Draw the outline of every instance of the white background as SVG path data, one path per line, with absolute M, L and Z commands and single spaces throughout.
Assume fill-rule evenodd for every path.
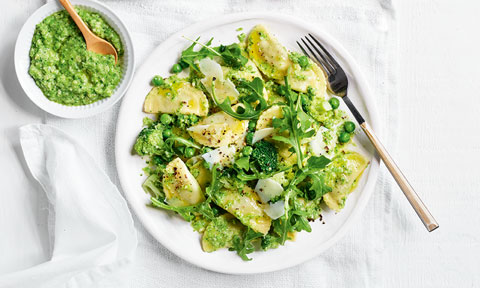
M 372 197 L 370 208 L 381 202 L 391 203 L 376 217 L 383 217 L 381 226 L 370 229 L 372 219 L 363 219 L 342 241 L 332 248 L 334 252 L 345 251 L 344 258 L 336 259 L 320 256 L 310 262 L 288 270 L 264 275 L 238 277 L 212 273 L 190 266 L 167 251 L 146 234 L 137 220 L 140 241 L 135 265 L 122 285 L 130 287 L 188 287 L 208 282 L 210 287 L 223 287 L 230 285 L 273 287 L 330 287 L 346 278 L 355 287 L 474 287 L 480 286 L 480 128 L 480 38 L 478 30 L 480 26 L 480 1 L 427 1 L 403 0 L 394 2 L 396 28 L 391 32 L 396 38 L 396 79 L 397 95 L 395 115 L 380 112 L 384 125 L 385 144 L 439 222 L 441 227 L 430 235 L 426 232 L 397 187 L 391 186 L 385 172 L 378 183 L 387 188 L 377 187 L 376 193 L 386 193 Z M 42 192 L 25 169 L 25 165 L 18 142 L 18 126 L 29 123 L 48 123 L 62 128 L 81 142 L 117 184 L 113 152 L 115 125 L 118 106 L 106 113 L 81 121 L 59 119 L 46 114 L 31 103 L 20 88 L 13 68 L 13 54 L 15 39 L 23 23 L 33 11 L 43 4 L 43 0 L 3 0 L 0 4 L 0 266 L 0 275 L 35 265 L 46 260 L 49 254 L 45 223 L 45 200 Z M 175 18 L 164 26 L 148 26 L 143 30 L 136 30 L 134 40 L 148 39 L 152 45 L 140 47 L 138 52 L 144 55 L 162 40 L 177 29 L 209 16 L 205 12 L 211 10 L 220 13 L 215 7 L 226 5 L 221 1 L 210 1 L 202 7 L 203 15 L 189 15 L 185 18 Z M 369 260 L 348 268 L 349 252 L 370 243 L 360 243 L 361 234 L 380 231 L 375 243 L 364 257 Z M 304 18 L 303 11 L 309 7 L 301 2 L 280 1 L 276 3 L 269 1 L 278 11 Z M 150 23 L 156 17 L 162 17 L 162 11 L 174 11 L 188 4 L 181 1 L 175 6 L 164 7 L 162 1 L 157 1 L 155 11 L 148 16 Z M 137 24 L 143 19 L 133 19 L 128 11 L 119 14 L 129 24 Z M 31 219 L 38 227 L 22 226 L 19 216 Z M 242 12 L 250 10 L 238 1 L 229 1 Z M 168 266 L 156 267 L 155 258 L 163 259 Z M 117 0 L 124 7 L 134 0 Z M 309 11 L 307 20 L 320 21 Z M 360 66 L 368 64 L 367 60 L 358 59 Z M 341 40 L 345 33 L 331 34 Z M 355 47 L 345 47 L 355 56 Z M 115 10 L 114 0 L 107 3 Z M 106 281 L 99 286 L 112 287 Z M 222 11 L 235 12 L 227 6 Z M 375 79 L 370 79 L 370 85 L 375 86 Z M 152 7 L 144 5 L 143 9 L 149 11 Z

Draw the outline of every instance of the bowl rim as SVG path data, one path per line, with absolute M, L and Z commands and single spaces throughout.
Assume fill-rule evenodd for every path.
M 128 170 L 120 159 L 123 159 L 125 150 L 118 143 L 123 140 L 124 129 L 118 129 L 122 122 L 127 109 L 132 109 L 123 103 L 120 109 L 116 127 L 115 146 L 115 155 L 117 171 L 124 194 L 130 206 L 144 227 L 156 241 L 180 258 L 196 266 L 215 272 L 237 275 L 245 275 L 272 272 L 296 266 L 317 256 L 339 241 L 360 217 L 366 207 L 375 187 L 379 173 L 380 159 L 377 152 L 372 153 L 369 175 L 358 199 L 357 206 L 348 217 L 344 224 L 337 230 L 333 236 L 320 246 L 311 251 L 308 255 L 302 255 L 286 263 L 278 263 L 272 266 L 264 268 L 260 271 L 242 270 L 235 270 L 230 267 L 219 267 L 213 263 L 190 257 L 187 252 L 182 250 L 168 242 L 161 240 L 158 233 L 149 216 L 140 209 L 138 202 L 133 195 L 134 191 L 126 191 L 129 187 L 128 182 L 122 176 L 128 175 Z M 355 76 L 358 89 L 367 106 L 370 125 L 376 130 L 380 132 L 381 122 L 380 124 L 377 107 L 365 77 L 355 60 L 342 45 L 325 30 L 319 27 L 298 18 L 283 14 L 277 13 L 250 12 L 223 15 L 215 18 L 197 22 L 184 28 L 171 35 L 153 50 L 169 45 L 183 35 L 188 35 L 199 30 L 206 29 L 212 26 L 218 26 L 239 21 L 254 19 L 264 19 L 284 22 L 288 24 L 297 25 L 321 36 L 343 59 Z M 149 62 L 145 59 L 139 69 L 140 75 L 144 64 Z M 129 91 L 129 95 L 133 93 Z
M 52 14 L 65 9 L 56 1 L 51 1 L 42 6 L 29 16 L 23 25 L 17 37 L 15 45 L 14 60 L 15 71 L 20 85 L 27 96 L 36 106 L 49 113 L 58 117 L 74 119 L 90 117 L 105 111 L 110 108 L 122 99 L 129 87 L 133 78 L 135 70 L 135 54 L 133 42 L 131 38 L 129 30 L 117 14 L 104 4 L 91 0 L 71 0 L 73 5 L 84 7 L 100 14 L 102 17 L 119 35 L 125 50 L 123 58 L 128 60 L 123 65 L 123 75 L 115 90 L 111 96 L 86 105 L 71 106 L 65 105 L 49 100 L 42 92 L 28 72 L 28 68 L 30 64 L 30 57 L 26 67 L 25 55 L 30 51 L 32 39 L 29 35 L 34 33 L 36 25 Z M 47 13 L 47 16 L 41 16 Z

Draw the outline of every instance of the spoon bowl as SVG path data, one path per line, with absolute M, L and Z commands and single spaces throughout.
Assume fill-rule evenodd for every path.
M 70 15 L 80 30 L 86 42 L 87 50 L 100 54 L 105 55 L 114 55 L 115 59 L 115 63 L 117 63 L 118 55 L 116 50 L 111 43 L 99 37 L 92 32 L 84 22 L 75 10 L 73 6 L 69 0 L 58 0 Z

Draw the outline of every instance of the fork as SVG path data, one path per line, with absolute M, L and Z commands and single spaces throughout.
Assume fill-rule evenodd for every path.
M 297 41 L 297 44 L 305 55 L 313 60 L 322 67 L 327 76 L 328 88 L 334 95 L 341 97 L 371 142 L 378 152 L 382 160 L 392 175 L 415 211 L 429 232 L 434 230 L 440 226 L 436 221 L 420 198 L 382 144 L 371 128 L 354 105 L 348 95 L 348 77 L 342 68 L 335 59 L 313 35 L 309 33 L 308 35 L 300 39 L 303 45 Z

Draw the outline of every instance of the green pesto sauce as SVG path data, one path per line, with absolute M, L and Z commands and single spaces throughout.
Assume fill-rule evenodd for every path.
M 234 237 L 236 236 L 240 237 L 242 230 L 240 222 L 234 218 L 229 218 L 226 216 L 220 216 L 213 219 L 213 221 L 209 223 L 205 230 L 204 237 L 203 241 L 207 242 L 211 247 L 213 251 L 223 248 L 232 246 Z
M 79 29 L 65 10 L 57 12 L 49 16 L 37 25 L 33 37 L 30 52 L 30 64 L 29 73 L 33 78 L 38 86 L 49 100 L 65 105 L 72 106 L 86 105 L 111 96 L 122 77 L 123 68 L 120 59 L 124 52 L 120 37 L 113 28 L 109 26 L 99 14 L 80 8 L 76 8 L 77 12 L 91 30 L 98 36 L 108 41 L 116 48 L 119 59 L 117 66 L 113 55 L 102 55 L 86 50 L 86 43 Z

